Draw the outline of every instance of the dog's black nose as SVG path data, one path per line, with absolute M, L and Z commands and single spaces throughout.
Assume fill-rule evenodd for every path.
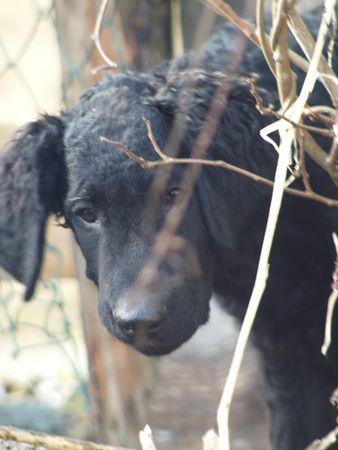
M 144 341 L 156 338 L 161 330 L 167 316 L 167 310 L 163 307 L 159 308 L 153 307 L 141 307 L 135 309 L 129 313 L 119 311 L 115 316 L 115 321 L 117 326 L 128 342 L 129 341 L 137 341 L 138 339 Z

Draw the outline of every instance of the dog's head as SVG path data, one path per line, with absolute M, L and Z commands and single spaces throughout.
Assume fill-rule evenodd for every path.
M 199 326 L 207 321 L 213 284 L 214 245 L 233 246 L 236 239 L 231 230 L 236 228 L 236 214 L 229 214 L 229 205 L 238 210 L 228 177 L 209 168 L 167 163 L 144 169 L 134 156 L 150 161 L 159 159 L 154 147 L 158 146 L 167 155 L 180 158 L 221 156 L 226 149 L 231 163 L 231 155 L 250 144 L 248 129 L 255 129 L 253 117 L 257 117 L 252 98 L 243 82 L 231 87 L 220 74 L 209 75 L 201 71 L 189 71 L 164 82 L 152 74 L 128 74 L 111 76 L 85 93 L 78 104 L 62 113 L 60 117 L 45 116 L 24 128 L 0 156 L 0 265 L 26 285 L 26 299 L 32 295 L 41 264 L 45 223 L 49 214 L 64 215 L 67 224 L 73 231 L 86 260 L 88 277 L 97 284 L 99 291 L 99 313 L 104 324 L 112 334 L 145 354 L 160 355 L 173 350 L 189 339 Z M 145 120 L 149 121 L 156 143 L 149 140 Z M 119 142 L 123 147 L 103 141 L 101 136 Z M 245 139 L 236 140 L 245 127 Z M 229 197 L 223 197 L 228 182 Z M 127 148 L 134 154 L 128 155 Z

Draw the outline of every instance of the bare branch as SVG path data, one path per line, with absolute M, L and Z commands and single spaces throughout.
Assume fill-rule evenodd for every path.
M 208 5 L 217 13 L 230 20 L 250 39 L 258 46 L 263 47 L 265 55 L 270 54 L 267 58 L 270 66 L 274 65 L 271 60 L 271 54 L 269 49 L 267 37 L 262 38 L 263 34 L 261 28 L 263 24 L 262 15 L 264 7 L 263 0 L 258 0 L 257 13 L 257 21 L 259 25 L 258 30 L 256 34 L 251 24 L 239 17 L 232 9 L 229 5 L 220 0 L 203 0 Z M 328 171 L 335 184 L 338 185 L 338 170 L 332 170 L 333 166 L 327 164 L 327 155 L 312 137 L 309 133 L 304 133 L 304 147 L 306 151 L 324 170 Z M 330 92 L 337 100 L 338 96 L 335 93 L 338 88 L 336 77 L 332 74 L 332 70 L 327 70 L 327 64 L 322 56 L 320 58 L 319 67 L 324 69 L 324 73 L 321 75 L 323 79 L 325 78 L 330 79 Z M 295 21 L 298 16 L 292 9 L 293 3 L 289 3 L 286 10 L 290 24 L 292 20 Z M 305 71 L 308 69 L 309 65 L 299 64 L 295 60 L 294 55 L 291 51 L 290 59 Z M 307 130 L 313 132 L 319 132 L 318 128 L 305 126 L 301 123 L 297 125 L 309 129 Z M 310 34 L 303 22 L 302 33 Z M 320 133 L 325 135 L 331 132 L 320 131 Z M 314 45 L 312 36 L 310 35 L 313 44 L 311 48 L 313 51 Z M 277 113 L 270 110 L 272 114 L 278 117 Z M 333 14 L 332 10 L 328 9 Z M 261 46 L 260 42 L 264 44 Z M 271 69 L 275 70 L 273 66 Z
M 307 106 L 306 110 L 306 114 L 310 119 L 320 121 L 328 127 L 332 128 L 334 126 L 335 122 L 336 110 L 333 108 L 326 105 L 312 105 L 311 107 Z
M 125 145 L 118 141 L 109 139 L 101 135 L 100 139 L 102 142 L 106 142 L 120 149 L 130 158 L 134 160 L 138 163 L 144 168 L 148 169 L 156 166 L 153 161 L 148 161 L 141 157 L 140 157 L 126 147 Z
M 305 188 L 307 192 L 313 192 L 312 188 L 310 184 L 309 174 L 306 167 L 305 157 L 304 142 L 304 133 L 301 131 L 299 131 L 298 136 L 299 136 L 297 140 L 298 140 L 300 152 L 300 162 L 301 172 Z
M 250 92 L 254 97 L 256 101 L 256 107 L 259 112 L 263 115 L 271 115 L 279 119 L 283 119 L 291 123 L 294 127 L 302 129 L 325 136 L 330 137 L 334 137 L 334 132 L 330 130 L 312 126 L 302 123 L 298 124 L 294 122 L 284 114 L 274 110 L 272 104 L 266 107 L 263 103 L 262 97 L 258 94 L 255 84 L 255 78 L 251 77 L 248 81 L 250 85 Z M 313 113 L 311 109 L 305 110 L 303 115 L 306 116 Z
M 335 248 L 336 256 L 335 266 L 332 277 L 332 292 L 329 298 L 328 303 L 325 328 L 325 333 L 324 342 L 321 351 L 326 356 L 331 343 L 331 333 L 333 314 L 336 303 L 338 299 L 338 239 L 337 235 L 333 232 L 333 240 Z
M 247 21 L 238 16 L 231 6 L 221 0 L 200 0 L 212 9 L 219 15 L 228 19 L 239 29 L 255 44 L 259 47 L 259 40 L 257 36 L 253 26 Z
M 252 24 L 238 16 L 232 8 L 226 3 L 221 0 L 199 0 L 206 4 L 219 15 L 229 20 L 240 29 L 240 31 L 250 39 L 256 46 L 260 48 L 259 39 L 254 28 Z M 307 60 L 303 58 L 295 52 L 289 49 L 290 60 L 305 72 L 308 70 L 309 64 Z
M 203 444 L 203 450 L 218 450 L 218 436 L 214 429 L 209 429 L 204 435 L 202 438 Z
M 39 433 L 11 427 L 0 426 L 0 439 L 22 443 L 30 444 L 41 447 L 45 447 L 51 450 L 129 450 L 125 448 L 107 445 L 93 443 L 88 441 L 82 441 L 58 436 L 54 436 L 43 433 Z
M 337 174 L 338 168 L 338 144 L 337 139 L 333 139 L 331 149 L 326 161 L 327 162 L 327 166 L 330 173 Z
M 272 52 L 271 47 L 266 34 L 265 35 L 264 28 L 265 10 L 264 6 L 265 4 L 265 0 L 257 0 L 256 7 L 256 11 L 257 33 L 261 49 L 266 60 L 269 66 L 271 71 L 275 74 L 275 63 Z
M 166 165 L 181 164 L 185 165 L 190 164 L 204 165 L 213 167 L 217 167 L 229 170 L 249 178 L 256 182 L 261 183 L 272 188 L 274 184 L 273 181 L 261 176 L 221 160 L 209 160 L 194 158 L 173 158 L 166 155 L 159 148 L 153 135 L 150 123 L 151 122 L 147 121 L 148 135 L 151 142 L 156 153 L 160 156 L 161 160 L 155 160 L 149 161 L 137 155 L 123 144 L 121 142 L 101 136 L 100 140 L 108 143 L 123 151 L 126 155 L 137 162 L 142 167 L 146 169 L 151 169 Z M 285 187 L 284 190 L 289 194 L 326 204 L 327 206 L 338 207 L 338 200 L 332 199 L 313 192 L 301 191 L 293 188 Z
M 149 425 L 145 425 L 144 430 L 139 431 L 139 442 L 140 440 L 142 450 L 156 450 L 156 447 L 153 438 L 152 431 Z
M 302 18 L 294 8 L 288 8 L 286 11 L 288 19 L 288 23 L 290 28 L 298 43 L 309 60 L 310 60 L 313 54 L 315 43 L 313 38 Z M 333 104 L 337 107 L 338 105 L 338 86 L 334 81 L 335 74 L 334 73 L 323 56 L 321 56 L 318 66 L 318 70 L 321 74 L 321 79 L 329 93 Z M 330 22 L 334 12 L 334 9 L 327 12 L 327 27 Z M 329 75 L 329 77 L 323 76 L 324 75 Z M 326 29 L 325 36 L 327 33 Z
M 97 17 L 93 34 L 92 33 L 92 38 L 100 54 L 106 65 L 100 67 L 93 70 L 94 74 L 100 70 L 105 69 L 109 69 L 118 68 L 117 64 L 110 59 L 106 54 L 103 49 L 101 45 L 100 36 L 100 32 L 104 17 L 107 7 L 109 0 L 102 0 Z
M 158 155 L 163 161 L 170 159 L 168 156 L 164 154 L 157 143 L 152 131 L 151 123 L 149 119 L 145 118 L 142 119 L 146 122 L 145 123 L 147 128 L 147 134 L 150 141 L 155 151 Z
M 338 434 L 338 427 L 337 427 L 329 433 L 323 438 L 319 440 L 316 440 L 309 445 L 305 450 L 326 450 L 330 448 L 331 446 L 337 442 Z
M 335 44 L 337 33 L 337 17 L 335 11 L 333 13 L 331 27 L 331 34 L 328 45 L 327 55 L 327 59 L 329 67 L 332 69 L 333 60 Z
M 292 102 L 294 101 L 296 93 L 296 75 L 291 69 L 289 57 L 288 38 L 288 30 L 285 12 L 286 0 L 274 0 L 272 4 L 273 9 L 272 26 L 270 34 L 270 39 L 273 59 L 275 63 L 275 68 L 276 78 L 280 101 L 282 106 L 282 110 L 285 111 Z

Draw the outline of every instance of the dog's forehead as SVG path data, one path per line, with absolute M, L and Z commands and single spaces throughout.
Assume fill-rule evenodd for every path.
M 157 156 L 147 135 L 146 128 L 142 117 L 137 118 L 133 117 L 134 122 L 126 121 L 126 116 L 121 120 L 110 116 L 111 125 L 101 125 L 107 121 L 107 117 L 98 115 L 96 120 L 81 127 L 82 131 L 77 135 L 73 133 L 65 140 L 69 190 L 76 195 L 81 191 L 89 189 L 97 194 L 111 197 L 142 194 L 148 191 L 157 170 L 143 168 L 140 164 L 131 158 L 119 147 L 101 139 L 102 136 L 121 142 L 127 148 L 139 156 L 147 160 L 155 160 Z M 117 124 L 117 129 L 113 126 Z
M 119 74 L 108 78 L 84 92 L 79 102 L 64 112 L 64 122 L 66 126 L 64 139 L 67 155 L 70 159 L 72 154 L 82 153 L 83 155 L 97 151 L 104 153 L 112 151 L 112 146 L 108 144 L 98 146 L 101 137 L 105 137 L 122 143 L 135 153 L 146 152 L 150 145 L 150 141 L 147 135 L 145 119 L 150 121 L 155 131 L 156 137 L 163 143 L 168 130 L 168 120 L 152 103 L 153 96 L 156 91 L 148 78 L 137 74 Z
M 77 192 L 84 189 L 94 191 L 99 195 L 104 193 L 110 195 L 131 194 L 143 191 L 148 188 L 152 181 L 154 171 L 144 169 L 117 146 L 101 140 L 101 136 L 113 139 L 109 132 L 105 133 L 95 128 L 90 130 L 85 133 L 77 140 L 71 141 L 66 153 L 69 187 L 73 190 Z M 126 144 L 133 151 L 146 159 L 150 156 L 149 146 L 144 139 L 137 139 L 137 147 Z M 128 134 L 133 132 L 132 126 L 124 134 L 124 142 L 134 142 L 134 137 L 128 138 Z
M 69 187 L 70 191 L 75 194 L 91 185 L 97 189 L 104 190 L 114 196 L 118 192 L 140 192 L 148 189 L 154 176 L 154 171 L 143 169 L 137 162 L 133 160 L 118 146 L 102 140 L 102 137 L 119 142 L 136 155 L 147 160 L 153 160 L 158 158 L 147 133 L 145 119 L 149 120 L 158 143 L 163 149 L 170 130 L 169 119 L 153 106 L 151 99 L 154 92 L 154 88 L 147 79 L 138 78 L 133 75 L 118 75 L 109 78 L 99 85 L 88 90 L 77 104 L 65 112 L 67 126 L 65 131 L 64 140 Z

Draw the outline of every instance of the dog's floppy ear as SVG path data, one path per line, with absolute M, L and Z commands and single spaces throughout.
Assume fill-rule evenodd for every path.
M 28 299 L 32 296 L 41 266 L 44 242 L 44 234 L 46 222 L 49 213 L 63 213 L 63 199 L 65 192 L 65 170 L 63 150 L 63 124 L 61 118 L 45 115 L 40 119 L 25 126 L 0 154 L 0 265 L 26 286 L 25 298 Z

